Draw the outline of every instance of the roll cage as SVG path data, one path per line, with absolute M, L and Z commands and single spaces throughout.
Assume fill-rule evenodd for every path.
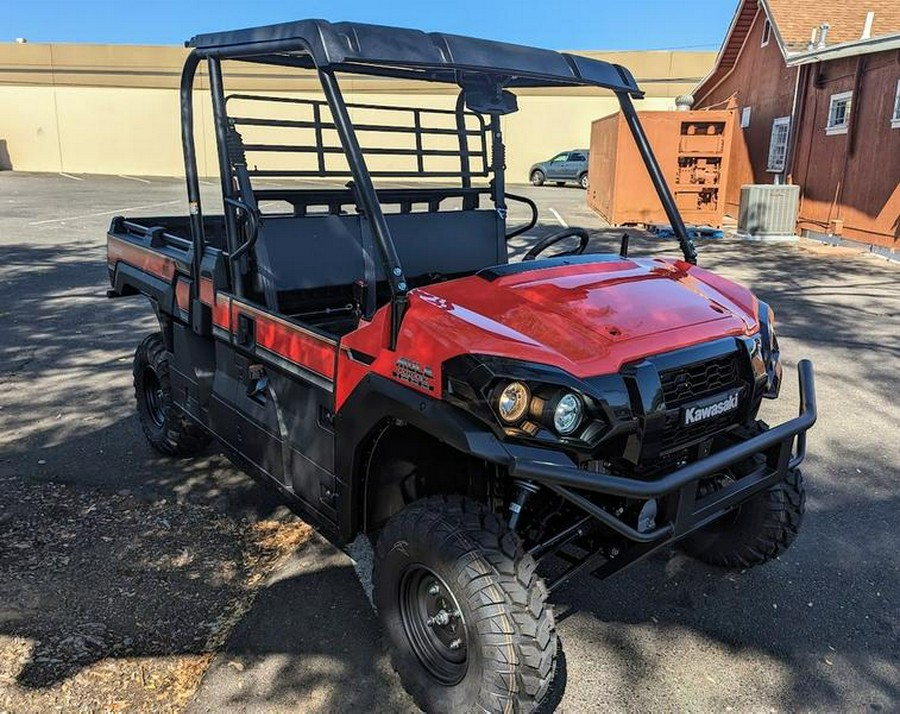
M 631 73 L 624 67 L 580 56 L 460 36 L 362 24 L 307 20 L 264 27 L 196 36 L 186 44 L 192 49 L 183 68 L 180 89 L 182 136 L 193 251 L 191 300 L 199 300 L 200 265 L 206 240 L 193 128 L 193 84 L 200 62 L 206 61 L 212 100 L 224 213 L 224 245 L 232 286 L 239 297 L 248 291 L 249 256 L 260 235 L 260 200 L 285 200 L 302 216 L 310 203 L 326 207 L 329 214 L 343 215 L 343 205 L 352 201 L 372 237 L 378 265 L 366 255 L 361 315 L 370 320 L 376 307 L 379 273 L 386 284 L 390 306 L 390 346 L 393 350 L 411 288 L 382 204 L 387 201 L 398 204 L 403 214 L 413 202 L 424 202 L 435 208 L 446 198 L 460 198 L 465 206 L 477 206 L 480 195 L 489 194 L 497 217 L 495 225 L 499 244 L 533 227 L 537 219 L 536 205 L 505 191 L 505 153 L 499 117 L 517 110 L 515 97 L 509 90 L 517 88 L 592 86 L 614 92 L 687 261 L 695 264 L 697 255 L 635 111 L 632 99 L 644 97 Z M 338 72 L 450 84 L 461 87 L 454 111 L 345 103 L 337 77 Z M 326 101 L 224 94 L 222 59 L 316 71 Z M 346 192 L 319 189 L 253 190 L 252 177 L 350 177 Z M 229 104 L 237 101 L 286 103 L 308 108 L 312 115 L 304 119 L 264 119 L 246 116 L 229 116 Z M 253 125 L 308 130 L 315 136 L 308 144 L 243 143 L 238 127 Z M 245 157 L 248 152 L 314 154 L 317 166 L 311 170 L 255 169 Z M 457 178 L 460 189 L 428 188 L 376 191 L 372 176 L 399 178 Z M 405 132 L 414 138 L 416 148 L 361 147 L 358 131 Z M 410 125 L 352 123 L 350 109 L 383 109 L 412 120 Z M 507 198 L 529 203 L 533 214 L 530 224 L 513 231 L 506 231 Z M 401 171 L 369 170 L 366 157 L 380 154 L 414 159 L 415 168 Z M 427 137 L 454 134 L 459 142 L 455 150 L 426 148 Z M 459 170 L 432 170 L 425 165 L 432 157 L 459 157 Z M 452 114 L 455 126 L 430 126 L 427 119 L 437 114 Z M 264 282 L 261 288 L 270 307 L 277 307 L 276 285 Z M 330 169 L 327 158 L 340 153 L 347 161 L 347 170 Z M 492 177 L 487 188 L 473 188 L 472 177 Z M 336 132 L 340 145 L 330 145 L 324 136 Z

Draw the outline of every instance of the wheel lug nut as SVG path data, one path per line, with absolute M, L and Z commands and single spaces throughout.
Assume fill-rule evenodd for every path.
M 439 594 L 440 590 L 440 589 L 439 585 L 435 582 L 430 587 L 428 591 L 429 595 L 433 596 L 437 596 Z
M 451 641 L 449 645 L 450 649 L 455 650 L 459 649 L 461 647 L 462 643 L 462 642 L 461 638 L 457 638 L 452 641 Z

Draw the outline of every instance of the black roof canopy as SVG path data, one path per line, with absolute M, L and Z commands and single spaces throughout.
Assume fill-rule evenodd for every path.
M 630 72 L 621 66 L 577 55 L 530 47 L 443 33 L 427 33 L 417 30 L 347 22 L 334 23 L 311 19 L 247 29 L 198 35 L 185 43 L 202 56 L 240 59 L 263 63 L 343 71 L 457 84 L 463 73 L 481 73 L 504 78 L 504 85 L 510 87 L 594 86 L 639 97 L 644 96 Z

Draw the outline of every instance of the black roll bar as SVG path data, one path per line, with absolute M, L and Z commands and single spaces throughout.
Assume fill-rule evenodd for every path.
M 408 286 L 374 187 L 335 76 L 330 70 L 319 70 L 318 74 L 338 133 L 345 150 L 347 158 L 354 180 L 354 188 L 358 195 L 365 218 L 369 223 L 378 246 L 383 268 L 390 287 L 391 301 L 390 349 L 395 350 L 401 321 L 408 305 Z M 376 285 L 369 285 L 366 290 L 376 290 Z
M 200 265 L 202 260 L 204 241 L 204 232 L 195 143 L 193 133 L 193 83 L 200 58 L 196 51 L 192 51 L 185 60 L 180 83 L 180 109 L 182 132 L 182 143 L 192 242 L 194 251 L 194 256 L 191 266 L 191 278 L 190 296 L 192 302 L 199 299 Z
M 192 269 L 191 299 L 199 299 L 199 268 L 205 241 L 193 125 L 193 82 L 201 57 L 208 59 L 218 150 L 218 159 L 229 248 L 232 257 L 243 257 L 252 246 L 252 238 L 243 242 L 238 241 L 237 213 L 240 209 L 228 151 L 228 123 L 220 60 L 227 57 L 256 63 L 265 60 L 255 53 L 217 47 L 191 51 L 185 62 L 180 85 L 182 139 L 191 229 L 195 258 Z M 408 286 L 367 166 L 334 72 L 337 66 L 326 63 L 316 70 L 354 180 L 353 189 L 358 197 L 359 208 L 369 223 L 390 289 L 391 301 L 390 348 L 395 349 L 401 321 L 408 305 Z M 697 263 L 697 254 L 635 110 L 631 94 L 638 91 L 630 78 L 624 86 L 615 88 L 624 117 L 679 242 L 686 262 Z M 488 129 L 491 135 L 491 196 L 501 220 L 498 225 L 498 239 L 501 243 L 522 231 L 516 229 L 511 236 L 504 235 L 507 212 L 507 199 L 522 200 L 506 194 L 505 169 L 505 151 L 498 114 L 491 114 Z M 457 115 L 456 131 L 462 141 L 469 133 L 465 126 L 464 95 L 461 91 L 454 110 L 447 112 Z M 471 180 L 470 151 L 460 146 L 460 175 L 465 189 Z M 421 148 L 421 124 L 419 114 L 414 113 L 418 168 L 422 170 L 422 156 L 429 154 Z M 294 38 L 292 50 L 306 52 L 311 59 L 316 57 L 302 38 Z M 230 266 L 236 292 L 242 293 L 240 270 L 232 261 Z M 316 104 L 313 129 L 321 132 L 323 123 Z M 300 151 L 306 148 L 291 146 L 262 146 L 266 149 Z M 320 146 L 317 150 L 320 173 L 324 164 L 324 152 Z M 307 172 L 277 172 L 281 176 L 307 176 Z M 365 319 L 372 319 L 371 308 L 366 308 Z M 309 122 L 289 122 L 306 127 Z M 595 80 L 585 80 L 585 84 L 595 84 Z M 265 175 L 266 171 L 255 171 L 259 175 Z M 367 287 L 374 292 L 376 285 Z
M 255 240 L 257 225 L 252 226 L 251 238 L 241 244 L 238 238 L 238 227 L 236 209 L 244 208 L 237 198 L 227 145 L 227 117 L 221 63 L 218 58 L 210 57 L 208 61 L 208 68 L 213 107 L 214 121 L 217 143 L 217 150 L 226 234 L 226 240 L 230 257 L 227 265 L 234 284 L 235 293 L 240 297 L 244 296 L 242 271 L 236 261 L 252 247 L 251 241 Z M 255 222 L 255 213 L 245 208 L 248 217 Z

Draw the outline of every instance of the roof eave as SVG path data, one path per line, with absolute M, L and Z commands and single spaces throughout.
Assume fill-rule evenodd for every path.
M 900 49 L 900 33 L 888 35 L 842 43 L 819 49 L 789 54 L 786 60 L 786 66 L 791 67 L 855 56 L 893 50 Z
M 724 53 L 730 41 L 747 0 L 739 0 L 736 9 L 728 30 L 720 47 L 715 63 L 706 76 L 694 87 L 694 95 L 709 82 L 720 68 Z M 767 0 L 757 0 L 758 11 L 761 10 L 769 21 L 771 29 L 783 58 L 787 60 L 788 54 L 785 43 L 769 8 Z M 733 71 L 733 67 L 726 75 Z
M 712 67 L 707 74 L 697 85 L 694 89 L 694 94 L 711 79 L 718 70 L 721 63 L 724 52 L 730 40 L 742 11 L 744 5 L 747 0 L 740 0 L 736 8 L 730 24 L 723 41 L 720 46 L 716 59 Z

